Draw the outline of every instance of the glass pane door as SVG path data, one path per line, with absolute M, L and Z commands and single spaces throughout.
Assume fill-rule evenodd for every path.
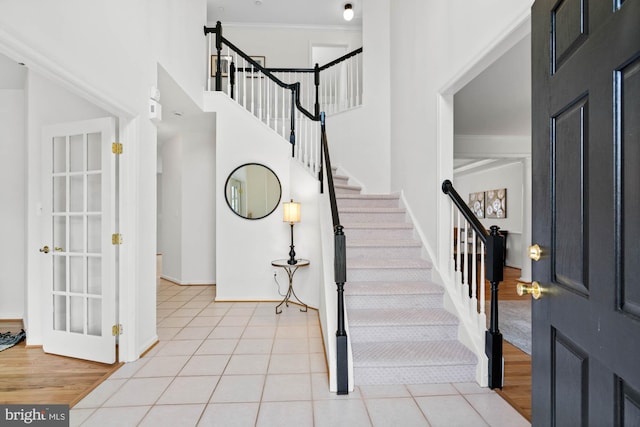
M 51 225 L 53 241 L 52 285 L 53 323 L 53 330 L 77 334 L 98 336 L 102 336 L 102 219 L 102 134 L 97 132 L 53 137 L 52 176 L 52 204 Z

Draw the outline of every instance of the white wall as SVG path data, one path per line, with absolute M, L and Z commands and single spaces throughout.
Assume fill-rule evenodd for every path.
M 188 132 L 182 135 L 184 139 L 183 168 L 183 233 L 182 240 L 184 249 L 182 258 L 183 262 L 182 279 L 183 283 L 198 284 L 213 284 L 216 280 L 216 260 L 215 199 L 216 186 L 215 171 L 215 134 Z
M 507 204 L 506 208 L 507 214 L 506 218 L 484 218 L 480 220 L 488 231 L 490 226 L 495 225 L 509 232 L 507 243 L 508 248 L 506 264 L 513 267 L 521 268 L 522 258 L 521 237 L 523 228 L 523 164 L 518 161 L 514 163 L 454 177 L 453 184 L 463 200 L 468 201 L 469 193 L 505 188 L 507 189 Z
M 0 206 L 0 221 L 3 231 L 3 243 L 0 247 L 0 319 L 22 319 L 24 314 L 24 305 L 26 287 L 25 250 L 26 232 L 25 209 L 26 176 L 25 172 L 26 160 L 25 125 L 25 92 L 21 88 L 11 90 L 0 90 L 0 192 L 2 199 Z
M 452 125 L 448 135 L 438 135 L 439 116 L 444 112 L 438 110 L 440 92 L 483 55 L 516 23 L 529 13 L 532 0 L 497 1 L 490 0 L 479 3 L 457 0 L 444 2 L 437 0 L 395 0 L 391 9 L 391 114 L 391 190 L 402 191 L 429 243 L 435 248 L 439 238 L 448 239 L 450 234 L 437 232 L 449 221 L 439 215 L 438 207 L 442 197 L 440 177 L 452 177 L 452 163 L 442 161 L 442 150 L 453 153 L 453 138 Z M 445 147 L 439 146 L 438 137 L 450 138 Z
M 206 0 L 179 2 L 172 0 L 143 0 L 137 1 L 117 0 L 107 3 L 88 2 L 81 0 L 63 0 L 56 2 L 35 0 L 28 2 L 3 2 L 0 6 L 0 51 L 26 64 L 30 68 L 51 77 L 110 113 L 120 117 L 120 131 L 128 150 L 121 160 L 121 227 L 127 243 L 121 248 L 120 290 L 126 308 L 120 314 L 122 323 L 131 333 L 120 337 L 121 361 L 133 360 L 158 338 L 155 333 L 156 205 L 156 130 L 146 117 L 150 88 L 156 84 L 157 61 L 167 61 L 166 67 L 193 98 L 202 103 L 197 88 L 205 82 L 197 79 L 205 68 L 203 25 L 206 18 Z M 30 289 L 37 286 L 38 261 L 29 252 L 40 238 L 37 221 L 29 219 L 28 230 L 27 282 Z M 28 154 L 29 171 L 38 169 L 39 151 L 30 144 Z M 27 205 L 28 215 L 33 215 L 38 199 L 29 194 Z M 30 142 L 40 130 L 29 129 Z M 40 339 L 38 334 L 31 334 L 36 341 Z
M 280 180 L 282 187 L 282 201 L 293 199 L 301 202 L 301 222 L 295 225 L 294 232 L 296 257 L 310 259 L 311 265 L 298 271 L 295 276 L 295 290 L 301 300 L 313 307 L 318 307 L 321 258 L 318 231 L 318 184 L 315 178 L 290 157 L 290 145 L 280 136 L 223 94 L 213 92 L 205 94 L 205 111 L 216 111 L 217 122 L 216 147 L 216 265 L 216 300 L 282 300 L 272 274 L 277 271 L 281 291 L 286 293 L 287 279 L 285 272 L 271 267 L 271 260 L 288 258 L 290 239 L 290 226 L 282 220 L 282 204 L 270 215 L 260 220 L 250 220 L 239 217 L 226 204 L 224 186 L 228 175 L 237 167 L 246 163 L 261 163 L 273 170 Z
M 368 0 L 363 6 L 363 32 L 362 36 L 363 58 L 363 107 L 327 117 L 327 133 L 333 165 L 339 166 L 360 182 L 365 193 L 382 193 L 390 191 L 391 143 L 391 124 L 393 119 L 391 107 L 392 91 L 391 83 L 393 50 L 392 46 L 390 17 L 392 9 L 389 0 Z M 411 44 L 411 38 L 403 41 Z
M 182 187 L 182 167 L 183 163 L 182 154 L 182 136 L 176 136 L 163 143 L 161 154 L 163 160 L 162 165 L 162 212 L 161 237 L 162 245 L 159 249 L 163 256 L 162 277 L 181 284 L 182 272 Z
M 161 234 L 159 250 L 163 256 L 163 268 L 162 277 L 182 285 L 205 284 L 214 284 L 216 279 L 215 250 L 216 233 L 215 226 L 215 157 L 215 134 L 213 130 L 188 131 L 189 127 L 186 123 L 183 131 L 162 144 L 162 175 L 162 223 L 159 228 Z M 214 121 L 215 117 L 211 114 L 209 120 Z
M 179 85 L 195 102 L 197 106 L 202 106 L 202 92 L 205 86 L 207 57 L 206 53 L 207 41 L 202 28 L 206 24 L 207 8 L 207 0 L 192 0 L 188 2 L 172 0 L 151 0 L 149 23 L 151 27 L 150 42 L 157 54 L 157 60 Z

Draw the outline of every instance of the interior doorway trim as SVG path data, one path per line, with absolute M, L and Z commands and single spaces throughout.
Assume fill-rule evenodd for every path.
M 446 179 L 453 179 L 454 124 L 454 94 L 475 78 L 511 48 L 531 33 L 531 12 L 528 10 L 518 17 L 484 49 L 476 55 L 440 89 L 437 98 L 437 120 L 438 182 L 442 182 Z M 450 208 L 447 199 L 441 196 L 438 200 L 437 223 L 443 225 L 438 228 L 437 242 L 438 260 L 438 267 L 445 278 L 448 273 L 448 257 L 450 234 L 446 230 L 452 229 Z
M 58 84 L 63 88 L 99 107 L 118 119 L 117 138 L 121 140 L 125 137 L 130 147 L 136 147 L 140 139 L 140 133 L 138 127 L 138 113 L 112 97 L 90 85 L 68 69 L 4 30 L 0 29 L 0 53 L 25 64 L 28 69 Z M 127 325 L 127 334 L 120 336 L 119 349 L 119 361 L 132 361 L 138 358 L 136 346 L 136 326 L 135 299 L 130 299 L 134 293 L 133 286 L 136 282 L 137 271 L 134 258 L 136 254 L 134 248 L 123 245 L 120 254 L 120 260 L 116 275 L 118 276 L 117 291 L 120 297 L 117 299 L 119 322 Z M 130 200 L 135 200 L 135 188 L 129 181 L 135 174 L 135 165 L 138 160 L 136 150 L 129 150 L 127 161 L 120 165 L 120 174 L 119 193 L 120 201 L 119 224 L 120 230 L 135 230 L 135 207 L 129 205 Z M 33 234 L 39 243 L 41 239 L 39 227 L 35 227 L 27 236 L 27 247 L 31 247 L 29 234 Z M 39 280 L 27 276 L 27 289 L 39 286 Z M 27 213 L 36 212 L 36 206 L 27 206 Z M 27 252 L 26 261 L 28 266 L 34 261 Z M 123 289 L 128 291 L 127 298 L 123 298 Z M 32 223 L 27 217 L 27 225 L 32 227 Z M 41 340 L 41 334 L 35 334 Z M 124 204 L 129 209 L 122 209 Z M 39 300 L 33 302 L 39 305 Z M 27 306 L 25 312 L 29 313 Z

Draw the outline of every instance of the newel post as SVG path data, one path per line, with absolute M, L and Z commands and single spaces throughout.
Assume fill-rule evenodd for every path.
M 485 353 L 488 358 L 489 365 L 488 380 L 488 384 L 491 389 L 498 388 L 502 388 L 503 384 L 502 357 L 503 359 L 503 340 L 502 335 L 499 330 L 498 313 L 498 288 L 499 284 L 503 279 L 503 268 L 504 238 L 498 233 L 499 227 L 494 225 L 490 227 L 490 233 L 487 237 L 487 241 L 486 248 L 487 252 L 486 259 L 486 279 L 491 283 L 491 291 L 490 327 L 485 333 Z
M 222 39 L 222 25 L 220 21 L 216 21 L 216 39 L 215 44 L 217 53 L 216 70 L 216 74 L 215 81 L 216 91 L 220 91 L 222 87 L 222 78 L 221 61 Z
M 320 64 L 316 63 L 314 69 L 314 73 L 315 95 L 315 117 L 318 117 L 320 113 L 319 94 L 320 76 L 320 72 L 319 65 Z
M 337 321 L 336 342 L 337 370 L 336 368 L 337 382 L 337 394 L 340 395 L 348 394 L 348 364 L 347 341 L 347 335 L 345 327 L 344 308 L 344 285 L 346 281 L 346 240 L 342 225 L 335 226 L 334 240 L 335 248 L 334 269 L 335 279 L 337 287 Z
M 292 147 L 292 157 L 295 157 L 295 102 L 297 94 L 297 87 L 294 85 L 291 89 L 291 105 L 290 136 L 289 141 Z M 299 86 L 299 83 L 296 84 Z

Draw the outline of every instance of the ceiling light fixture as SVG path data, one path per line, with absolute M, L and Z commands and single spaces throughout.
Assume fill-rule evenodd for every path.
M 346 21 L 350 21 L 353 19 L 354 15 L 354 13 L 353 8 L 351 3 L 347 3 L 346 5 L 345 3 L 344 9 L 343 16 Z

